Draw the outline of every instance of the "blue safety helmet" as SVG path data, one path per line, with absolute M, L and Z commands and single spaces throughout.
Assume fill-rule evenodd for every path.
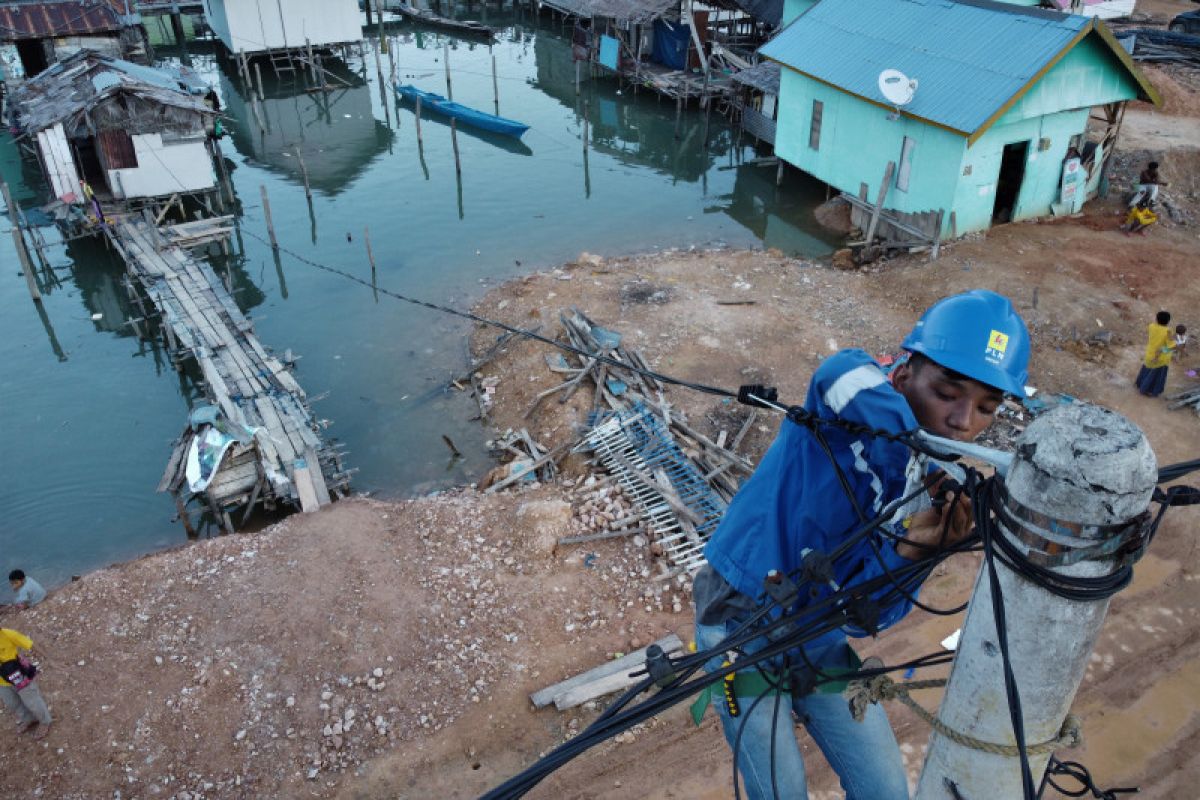
M 1024 388 L 1027 382 L 1030 353 L 1030 338 L 1025 323 L 1007 298 L 992 291 L 977 289 L 942 299 L 927 309 L 901 346 L 908 351 L 921 354 L 943 367 L 1018 397 L 1025 397 Z

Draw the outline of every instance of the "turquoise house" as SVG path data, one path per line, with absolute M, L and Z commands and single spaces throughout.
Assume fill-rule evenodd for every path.
M 1159 104 L 1159 96 L 1100 20 L 984 0 L 790 0 L 786 11 L 798 16 L 759 52 L 782 66 L 776 151 L 782 159 L 851 196 L 875 203 L 882 193 L 884 213 L 896 220 L 924 222 L 924 230 L 932 235 L 940 215 L 942 236 L 985 229 L 994 223 L 1075 211 L 1094 193 L 1117 136 L 1125 102 L 1136 98 Z M 885 70 L 896 70 L 917 83 L 910 100 L 899 107 L 884 96 L 879 78 Z

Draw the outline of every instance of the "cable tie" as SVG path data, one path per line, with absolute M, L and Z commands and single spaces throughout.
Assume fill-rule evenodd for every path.
M 875 600 L 863 595 L 853 595 L 847 604 L 846 609 L 846 615 L 853 624 L 873 636 L 877 635 L 879 630 L 878 625 L 881 614 L 880 606 Z
M 840 587 L 834 577 L 832 560 L 823 552 L 806 548 L 802 552 L 801 578 L 816 584 L 822 584 L 830 586 L 835 592 L 840 591 Z
M 756 385 L 743 385 L 739 387 L 737 394 L 738 403 L 763 408 L 772 408 L 771 404 L 777 404 L 778 398 L 778 388 L 755 384 Z
M 670 658 L 664 652 L 660 646 L 655 643 L 646 648 L 646 658 L 645 665 L 649 675 L 656 685 L 661 688 L 665 688 L 674 682 L 677 676 Z

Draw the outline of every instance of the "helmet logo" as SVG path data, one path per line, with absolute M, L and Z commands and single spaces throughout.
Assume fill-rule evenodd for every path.
M 1009 336 L 999 331 L 992 329 L 990 334 L 985 352 L 986 357 L 999 359 L 1003 357 L 1006 351 L 1009 339 Z

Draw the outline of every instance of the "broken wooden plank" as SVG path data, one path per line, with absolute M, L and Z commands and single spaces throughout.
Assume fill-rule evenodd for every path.
M 312 478 L 312 474 L 309 464 L 302 458 L 297 458 L 294 462 L 293 481 L 302 512 L 309 513 L 319 510 L 320 506 Z M 319 468 L 318 464 L 312 468 Z
M 536 708 L 542 708 L 554 703 L 561 710 L 572 706 L 558 705 L 558 698 L 567 696 L 569 693 L 594 687 L 598 681 L 615 676 L 626 681 L 625 686 L 632 685 L 638 679 L 628 679 L 626 674 L 640 668 L 645 663 L 647 647 L 607 662 L 585 672 L 533 693 L 530 698 Z M 683 644 L 678 636 L 673 633 L 653 643 L 668 654 L 682 650 Z M 596 696 L 615 691 L 623 687 L 619 685 Z M 587 697 L 574 705 L 581 704 L 592 697 Z

